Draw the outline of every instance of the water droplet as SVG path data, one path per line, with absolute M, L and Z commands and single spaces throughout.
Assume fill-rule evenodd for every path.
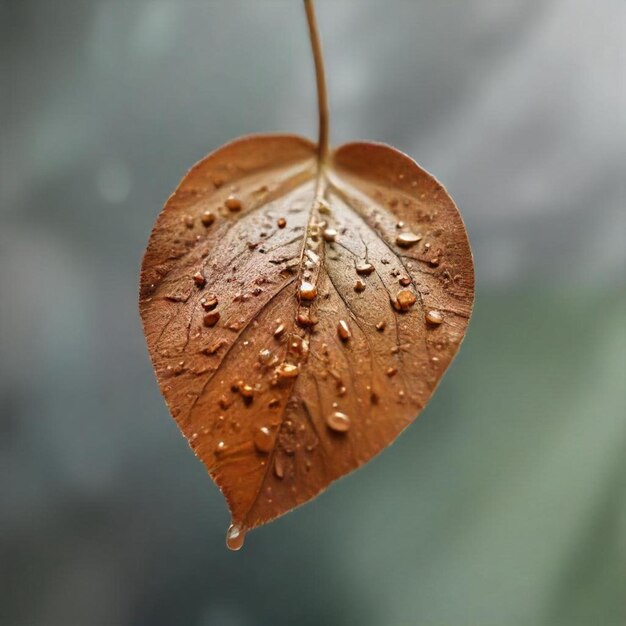
M 331 212 L 330 206 L 325 202 L 324 201 L 320 201 L 318 206 L 318 210 L 320 214 L 330 214 Z
M 442 324 L 444 319 L 442 313 L 436 310 L 429 310 L 426 315 L 426 321 L 430 324 L 434 325 L 438 325 Z
M 304 327 L 311 327 L 317 323 L 317 319 L 312 318 L 308 310 L 305 310 L 297 314 L 296 320 L 299 326 Z
M 201 222 L 205 227 L 209 227 L 210 226 L 214 223 L 215 219 L 215 215 L 211 211 L 207 211 L 202 214 L 201 218 Z
M 388 377 L 392 377 L 396 375 L 398 371 L 397 367 L 393 366 L 387 369 L 386 373 Z
M 243 547 L 246 533 L 244 529 L 238 525 L 235 524 L 231 524 L 228 529 L 226 535 L 226 544 L 229 549 L 233 551 L 238 551 Z
M 295 335 L 291 343 L 291 349 L 296 353 L 302 356 L 307 357 L 309 350 L 309 342 L 305 338 Z
M 361 275 L 368 275 L 374 272 L 375 267 L 368 262 L 363 261 L 356 264 L 356 272 Z
M 354 291 L 358 293 L 363 292 L 366 288 L 365 284 L 362 280 L 358 279 L 355 282 L 354 287 Z
M 299 366 L 295 364 L 285 362 L 278 366 L 275 371 L 277 375 L 281 378 L 293 378 L 299 376 Z
M 232 212 L 237 212 L 241 210 L 242 206 L 241 200 L 235 196 L 229 195 L 225 201 L 225 206 Z
M 268 363 L 271 359 L 272 355 L 271 351 L 268 349 L 262 349 L 259 353 L 258 358 L 260 363 L 264 365 Z
M 218 301 L 217 297 L 213 295 L 209 295 L 201 299 L 200 302 L 201 305 L 205 311 L 210 311 L 214 309 L 217 305 Z
M 348 341 L 351 337 L 351 332 L 347 323 L 345 320 L 339 320 L 337 327 L 337 333 L 339 337 L 343 342 Z
M 299 295 L 300 299 L 309 301 L 314 299 L 317 295 L 317 290 L 316 286 L 309 282 L 304 281 L 300 284 L 299 291 Z
M 239 391 L 241 395 L 245 398 L 250 399 L 253 397 L 254 393 L 254 389 L 251 385 L 245 384 L 240 384 L 239 387 Z
M 262 426 L 255 431 L 253 438 L 253 442 L 257 450 L 262 453 L 265 454 L 269 453 L 272 449 L 273 439 L 271 431 L 268 427 Z
M 192 216 L 186 215 L 188 216 L 185 216 L 183 221 L 184 221 L 185 226 L 190 229 L 193 228 L 194 224 L 194 219 Z
M 278 456 L 277 455 L 274 461 L 274 472 L 277 478 L 282 479 L 284 476 L 284 466 L 282 461 L 280 457 Z
M 422 239 L 421 235 L 410 232 L 405 232 L 400 234 L 396 238 L 396 244 L 401 247 L 405 247 L 406 248 L 411 246 L 418 242 Z
M 220 313 L 217 311 L 210 311 L 204 316 L 203 321 L 204 325 L 208 327 L 215 326 L 220 318 Z
M 394 304 L 395 308 L 400 311 L 407 311 L 415 304 L 416 300 L 416 295 L 412 291 L 405 289 L 398 291 Z
M 286 219 L 281 217 L 277 221 L 277 226 L 282 229 L 286 227 L 287 223 Z
M 337 232 L 335 229 L 331 228 L 326 228 L 323 232 L 323 237 L 325 241 L 329 242 L 333 242 L 335 241 L 337 236 Z
M 202 288 L 205 286 L 207 281 L 203 274 L 199 271 L 193 275 L 193 279 L 197 287 Z
M 227 447 L 224 441 L 219 441 L 215 449 L 215 454 L 218 455 L 225 453 L 227 449 Z
M 283 324 L 279 324 L 276 328 L 273 333 L 274 337 L 278 338 L 279 337 L 283 335 L 285 331 L 285 327 Z
M 402 286 L 409 286 L 411 283 L 411 279 L 408 277 L 404 276 L 399 279 L 399 284 Z
M 350 418 L 346 414 L 339 411 L 334 411 L 327 416 L 326 421 L 327 426 L 332 430 L 336 432 L 344 433 L 348 431 L 350 427 Z

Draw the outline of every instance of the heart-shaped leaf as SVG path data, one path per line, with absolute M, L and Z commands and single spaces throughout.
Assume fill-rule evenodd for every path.
M 473 303 L 473 269 L 470 248 L 460 214 L 444 188 L 405 154 L 382 144 L 350 143 L 328 153 L 305 139 L 288 135 L 243 137 L 213 152 L 190 170 L 166 204 L 152 232 L 142 266 L 140 308 L 149 349 L 163 395 L 179 427 L 224 494 L 234 520 L 228 535 L 229 547 L 240 548 L 246 530 L 262 524 L 311 499 L 333 481 L 368 461 L 412 422 L 429 399 L 463 339 Z

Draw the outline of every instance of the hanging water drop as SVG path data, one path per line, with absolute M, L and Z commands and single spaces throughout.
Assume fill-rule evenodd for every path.
M 229 549 L 233 551 L 238 551 L 243 547 L 246 533 L 244 529 L 240 526 L 235 524 L 231 524 L 228 529 L 226 535 L 226 544 Z

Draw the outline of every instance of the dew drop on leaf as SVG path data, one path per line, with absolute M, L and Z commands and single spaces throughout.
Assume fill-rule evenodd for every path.
M 235 196 L 229 195 L 225 201 L 225 205 L 227 209 L 232 212 L 237 212 L 241 210 L 242 206 L 241 200 Z
M 347 432 L 350 428 L 351 422 L 350 418 L 344 413 L 339 411 L 334 411 L 327 416 L 326 421 L 327 426 L 332 430 L 336 432 L 343 433 Z
M 270 452 L 272 448 L 273 444 L 273 439 L 271 431 L 268 427 L 262 426 L 256 430 L 254 434 L 253 441 L 256 449 L 261 453 L 266 454 Z
M 439 325 L 443 323 L 443 316 L 441 312 L 436 310 L 429 310 L 426 315 L 426 320 L 429 324 L 434 325 Z

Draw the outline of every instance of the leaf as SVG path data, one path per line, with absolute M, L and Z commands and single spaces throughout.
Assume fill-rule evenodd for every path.
M 140 309 L 149 350 L 160 387 L 175 421 L 226 498 L 233 521 L 227 540 L 230 548 L 240 548 L 246 531 L 269 521 L 316 496 L 333 481 L 366 462 L 395 439 L 425 406 L 463 339 L 473 303 L 473 269 L 470 248 L 460 214 L 444 188 L 405 154 L 383 144 L 349 143 L 323 156 L 309 140 L 289 135 L 242 137 L 210 154 L 191 169 L 160 213 L 146 249 L 141 275 Z

